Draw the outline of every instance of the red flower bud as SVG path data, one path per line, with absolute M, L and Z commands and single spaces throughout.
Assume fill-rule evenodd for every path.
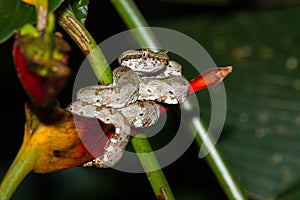
M 59 37 L 54 37 L 54 44 L 52 50 L 49 46 L 49 42 L 42 36 L 38 37 L 34 37 L 30 34 L 22 36 L 17 35 L 13 47 L 13 57 L 18 76 L 25 90 L 33 102 L 39 105 L 46 105 L 54 98 L 55 98 L 64 86 L 71 72 L 67 65 L 68 58 L 66 54 L 70 49 L 69 45 Z

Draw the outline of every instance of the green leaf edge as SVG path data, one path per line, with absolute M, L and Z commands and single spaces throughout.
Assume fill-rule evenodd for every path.
M 6 41 L 14 35 L 14 31 L 21 28 L 22 27 L 27 23 L 34 23 L 36 19 L 35 15 L 32 19 L 28 19 L 30 20 L 24 22 L 24 24 L 22 24 L 18 27 L 15 27 L 15 29 L 10 31 L 12 32 L 10 33 L 6 33 L 8 34 L 1 39 L 0 37 L 0 44 L 4 43 Z M 65 0 L 60 0 L 57 5 L 51 4 L 50 2 L 49 7 L 49 11 L 55 11 L 64 1 Z M 32 8 L 32 12 L 35 12 L 35 9 L 33 5 Z

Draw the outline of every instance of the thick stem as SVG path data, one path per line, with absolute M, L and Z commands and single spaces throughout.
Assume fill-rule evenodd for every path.
M 159 199 L 174 199 L 174 196 L 163 173 L 157 160 L 147 139 L 143 134 L 138 134 L 144 138 L 139 138 L 135 137 L 130 140 L 132 144 L 137 153 L 139 159 L 145 171 L 149 181 L 158 200 Z M 158 41 L 150 29 L 145 29 L 140 27 L 148 27 L 148 24 L 139 10 L 133 1 L 129 0 L 111 0 L 112 3 L 125 23 L 129 29 L 136 29 L 133 33 L 136 40 L 140 45 L 142 47 L 146 47 L 150 49 L 154 52 L 158 50 L 160 46 Z M 140 154 L 137 152 L 148 152 L 145 154 Z M 160 169 L 155 171 L 150 169 Z
M 147 137 L 143 134 L 137 134 L 131 141 L 140 161 L 142 165 L 155 194 L 158 200 L 159 199 L 166 199 L 170 200 L 175 199 L 173 194 L 163 173 L 152 149 L 150 144 L 146 138 Z
M 82 24 L 78 21 L 70 9 L 62 8 L 59 11 L 58 22 L 65 31 L 70 35 L 80 48 L 84 54 L 87 58 L 94 72 L 98 79 L 101 84 L 108 84 L 112 83 L 112 73 L 110 68 L 103 54 L 97 44 L 93 38 Z
M 111 0 L 111 2 L 129 29 L 136 29 L 133 33 L 137 41 L 141 46 L 142 47 L 146 47 L 154 51 L 157 51 L 157 47 L 159 47 L 160 46 L 158 41 L 152 32 L 148 29 L 142 28 L 143 27 L 149 27 L 148 23 L 147 22 L 140 11 L 137 7 L 133 0 Z
M 2 181 L 0 187 L 0 200 L 9 200 L 18 186 L 22 181 L 32 170 L 34 166 L 39 154 L 37 149 L 28 148 L 27 141 L 28 140 L 24 137 L 23 143 L 18 153 Z

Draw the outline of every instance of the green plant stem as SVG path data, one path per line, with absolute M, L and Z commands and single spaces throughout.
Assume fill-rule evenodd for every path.
M 39 154 L 37 150 L 36 149 L 28 148 L 26 147 L 29 147 L 24 142 L 18 153 L 6 174 L 1 183 L 0 190 L 0 200 L 6 200 L 10 199 L 12 195 L 18 186 L 22 181 L 32 170 L 34 166 Z
M 159 199 L 166 199 L 171 200 L 175 199 L 173 194 L 163 173 L 152 149 L 150 144 L 146 138 L 147 137 L 143 134 L 137 134 L 133 139 L 132 137 L 131 142 L 145 171 L 149 181 L 158 200 Z
M 131 142 L 133 146 L 137 153 L 139 159 L 145 171 L 149 181 L 158 200 L 159 199 L 174 199 L 174 196 L 163 173 L 157 160 L 147 139 L 144 135 L 138 134 L 143 137 L 142 139 L 136 137 L 132 138 Z M 136 40 L 140 45 L 142 47 L 146 47 L 154 51 L 158 51 L 160 46 L 158 41 L 150 29 L 142 28 L 140 27 L 148 27 L 148 24 L 139 10 L 135 4 L 133 0 L 110 0 L 129 29 L 134 29 L 133 34 Z M 137 152 L 147 152 L 147 154 L 140 154 Z M 152 169 L 160 169 L 154 171 Z
M 226 164 L 220 151 L 215 146 L 211 152 L 211 153 L 206 156 L 206 159 L 219 182 L 229 199 L 235 199 L 242 200 L 246 198 L 241 188 L 234 179 L 229 169 Z M 110 0 L 115 7 L 119 14 L 126 24 L 128 28 L 132 29 L 149 26 L 146 21 L 132 0 Z M 143 31 L 137 31 L 135 36 L 137 40 L 141 46 L 159 47 L 160 46 L 156 38 L 150 30 L 151 29 L 139 29 Z M 195 126 L 191 127 L 191 131 L 196 131 L 196 141 L 201 149 L 202 140 L 205 147 L 209 147 L 212 143 L 211 137 L 208 137 L 207 133 L 201 130 L 206 130 L 203 125 L 204 124 L 198 123 L 199 127 Z M 205 138 L 210 138 L 208 140 Z
M 154 51 L 157 51 L 157 47 L 159 47 L 160 46 L 158 41 L 150 29 L 142 28 L 140 27 L 149 27 L 148 23 L 147 22 L 140 11 L 137 7 L 133 0 L 111 0 L 111 2 L 129 29 L 136 29 L 133 33 L 133 34 L 137 41 L 141 46 L 142 47 L 146 47 Z
M 58 18 L 58 22 L 63 29 L 70 35 L 80 48 L 84 54 L 87 58 L 94 72 L 98 79 L 101 84 L 108 84 L 112 83 L 112 73 L 110 68 L 103 54 L 97 44 L 93 38 L 83 25 L 77 20 L 72 11 L 66 8 L 60 8 L 58 13 L 59 17 Z
M 233 176 L 233 175 L 226 163 L 220 151 L 216 145 L 215 139 L 207 132 L 204 123 L 199 120 L 201 119 L 194 119 L 192 122 L 192 126 L 193 127 L 189 128 L 195 132 L 195 139 L 198 146 L 200 147 L 204 154 L 208 154 L 205 157 L 211 169 L 215 175 L 219 183 L 227 195 L 228 199 L 237 200 L 247 200 L 246 196 L 243 190 Z

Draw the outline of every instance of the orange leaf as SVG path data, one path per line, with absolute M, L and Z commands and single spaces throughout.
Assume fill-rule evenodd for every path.
M 111 126 L 104 124 L 97 120 L 76 116 L 76 125 L 73 116 L 70 112 L 60 109 L 38 125 L 32 134 L 29 142 L 28 143 L 28 148 L 37 148 L 40 153 L 35 165 L 33 171 L 37 173 L 46 173 L 82 165 L 90 160 L 94 159 L 93 155 L 99 155 L 102 153 L 108 137 L 112 134 L 111 130 Z M 103 134 L 99 134 L 99 125 L 104 128 L 103 131 L 109 133 L 106 137 Z M 89 149 L 89 152 L 86 147 L 86 145 Z

